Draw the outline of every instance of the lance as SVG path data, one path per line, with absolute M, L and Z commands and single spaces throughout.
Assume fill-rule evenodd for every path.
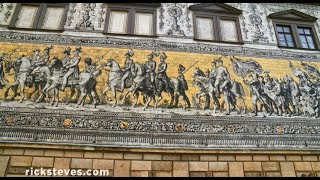
M 3 55 L 8 57 L 11 58 L 11 55 L 16 52 L 16 50 L 20 49 L 19 48 L 15 48 L 6 53 L 3 53 Z
M 200 61 L 197 61 L 193 64 L 187 69 L 181 74 L 183 74 L 187 72 L 189 70 L 196 64 Z
M 109 53 L 111 50 L 108 50 L 107 52 L 99 57 L 98 58 L 96 62 L 93 64 L 96 64 L 101 60 L 103 59 L 105 55 Z

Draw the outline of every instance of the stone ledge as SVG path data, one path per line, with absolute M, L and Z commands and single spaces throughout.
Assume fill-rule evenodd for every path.
M 180 154 L 203 154 L 207 155 L 226 154 L 235 154 L 239 155 L 239 154 L 262 155 L 268 154 L 272 156 L 270 156 L 270 161 L 280 161 L 276 157 L 271 155 L 289 155 L 295 154 L 304 155 L 320 155 L 320 150 L 294 150 L 290 149 L 286 150 L 263 150 L 251 149 L 253 150 L 247 149 L 208 149 L 198 148 L 200 149 L 194 148 L 195 149 L 187 148 L 183 149 L 173 148 L 157 148 L 147 147 L 143 148 L 137 147 L 104 147 L 97 146 L 79 145 L 64 145 L 36 143 L 14 142 L 0 142 L 0 148 L 4 149 L 25 148 L 32 149 L 59 150 L 63 150 L 68 151 L 73 150 L 82 151 L 80 150 L 87 151 L 103 151 L 105 155 L 109 152 L 118 152 L 116 153 L 124 152 L 147 153 L 166 153 L 171 154 L 169 153 Z M 285 161 L 285 156 L 280 160 Z M 23 155 L 23 152 L 18 154 Z M 80 152 L 82 155 L 83 158 L 83 152 Z M 64 156 L 66 157 L 66 152 Z

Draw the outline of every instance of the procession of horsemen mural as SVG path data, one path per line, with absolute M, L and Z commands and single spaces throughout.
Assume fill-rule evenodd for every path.
M 26 98 L 25 88 L 33 89 L 33 93 L 37 91 L 39 95 L 34 99 L 34 103 L 48 103 L 52 106 L 58 106 L 58 102 L 62 101 L 58 93 L 70 92 L 70 97 L 63 100 L 66 104 L 77 94 L 74 107 L 82 106 L 86 103 L 92 104 L 94 109 L 98 104 L 103 105 L 104 98 L 111 102 L 112 107 L 126 104 L 129 96 L 132 107 L 138 106 L 139 96 L 142 100 L 141 107 L 143 111 L 153 103 L 153 108 L 157 108 L 161 102 L 168 102 L 165 108 L 182 108 L 188 110 L 193 109 L 212 109 L 214 113 L 222 113 L 227 116 L 232 112 L 236 114 L 249 114 L 256 117 L 260 112 L 265 116 L 292 116 L 319 117 L 320 105 L 320 73 L 316 65 L 311 62 L 286 61 L 286 67 L 275 67 L 279 69 L 287 68 L 291 70 L 278 77 L 270 76 L 271 71 L 262 68 L 259 62 L 251 58 L 241 59 L 239 57 L 219 55 L 207 61 L 206 69 L 200 68 L 198 61 L 175 61 L 176 67 L 169 67 L 176 70 L 176 77 L 168 76 L 167 71 L 169 66 L 166 61 L 168 57 L 167 52 L 154 50 L 150 50 L 144 62 L 139 57 L 139 63 L 134 57 L 138 50 L 126 49 L 126 53 L 115 58 L 105 58 L 106 54 L 110 53 L 110 50 L 105 50 L 105 54 L 95 59 L 88 57 L 82 58 L 83 48 L 79 46 L 72 49 L 67 47 L 57 56 L 51 57 L 50 52 L 54 47 L 50 45 L 43 50 L 35 49 L 28 55 L 21 55 L 11 58 L 19 50 L 15 49 L 0 54 L 0 88 L 3 93 L 2 103 L 14 101 L 20 96 L 18 101 L 22 103 Z M 106 81 L 99 93 L 97 78 L 102 78 Z M 80 61 L 86 65 L 80 70 L 79 65 Z M 7 80 L 7 76 L 13 76 L 12 81 Z M 231 63 L 228 69 L 223 63 Z M 192 74 L 186 78 L 185 73 Z M 190 89 L 197 89 L 191 93 Z M 119 64 L 124 61 L 124 66 Z M 203 54 L 197 54 L 198 58 Z

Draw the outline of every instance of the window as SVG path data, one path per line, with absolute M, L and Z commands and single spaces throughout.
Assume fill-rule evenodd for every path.
M 53 4 L 49 3 L 19 3 L 16 8 L 11 21 L 10 27 L 14 28 L 29 29 L 54 30 L 52 31 L 59 30 L 63 30 L 64 22 L 65 24 L 68 8 L 68 4 L 64 3 L 57 3 Z
M 113 3 L 108 5 L 108 9 L 105 26 L 104 33 L 117 34 L 135 35 L 146 36 L 155 36 L 156 32 L 156 8 L 160 6 L 160 3 L 130 3 L 125 5 L 123 4 L 117 4 Z
M 290 47 L 294 47 L 294 44 L 292 31 L 290 26 L 283 26 L 279 25 L 278 27 L 277 25 L 277 30 L 279 37 L 279 42 L 281 46 Z
M 299 39 L 300 37 L 301 44 L 303 48 L 311 49 L 315 49 L 314 39 L 312 33 L 311 34 L 312 30 L 311 28 L 303 27 L 298 27 Z
M 194 28 L 194 39 L 198 40 L 213 41 L 220 42 L 241 43 L 242 41 L 240 27 L 238 17 L 240 13 L 241 15 L 241 10 L 239 10 L 227 5 L 219 3 L 205 3 L 198 5 L 200 4 L 190 6 L 190 10 L 193 10 Z
M 295 48 L 300 49 L 305 49 L 314 50 L 319 49 L 319 42 L 313 23 L 318 19 L 308 15 L 295 10 L 289 10 L 285 11 L 271 14 L 268 17 L 273 19 L 275 29 L 279 47 Z

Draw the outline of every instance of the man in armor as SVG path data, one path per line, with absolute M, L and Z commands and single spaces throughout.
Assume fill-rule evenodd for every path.
M 184 75 L 186 69 L 185 68 L 182 64 L 179 64 L 178 69 L 178 77 L 177 77 L 179 84 L 179 88 L 180 86 L 179 91 L 181 97 L 182 95 L 183 101 L 184 99 L 187 104 L 188 109 L 191 105 L 188 97 L 186 96 L 185 91 L 189 90 L 188 89 L 188 86 L 185 78 Z M 178 103 L 179 96 L 175 96 L 175 102 L 174 107 L 177 107 Z
M 40 50 L 38 49 L 36 49 L 33 51 L 34 55 L 30 57 L 30 61 L 33 66 L 36 62 L 38 62 L 40 58 Z
M 286 113 L 290 117 L 292 114 L 291 109 L 290 111 L 289 105 L 291 100 L 291 96 L 290 85 L 288 81 L 285 81 L 287 80 L 283 77 L 280 77 L 281 94 L 280 95 L 282 99 L 283 104 L 283 108 Z
M 243 77 L 243 82 L 247 85 L 248 85 L 250 89 L 250 93 L 252 105 L 253 106 L 254 114 L 255 116 L 259 115 L 257 114 L 258 110 L 257 103 L 260 99 L 261 83 L 258 78 L 258 74 L 254 73 L 252 73 L 248 75 L 252 79 L 249 81 Z
M 152 53 L 148 55 L 148 59 L 146 63 L 145 64 L 146 73 L 146 77 L 148 77 L 154 89 L 156 89 L 155 84 L 155 75 L 156 63 L 153 59 L 154 55 L 154 52 L 152 52 Z
M 63 92 L 68 82 L 68 79 L 72 74 L 74 79 L 78 79 L 79 77 L 79 69 L 78 65 L 80 61 L 81 58 L 79 54 L 81 52 L 82 48 L 80 47 L 76 47 L 74 51 L 74 57 L 71 58 L 69 62 L 65 65 L 65 68 L 68 70 L 66 74 L 64 75 L 63 79 L 63 83 L 61 89 Z
M 276 110 L 276 114 L 281 115 L 282 115 L 282 110 L 281 105 L 282 107 L 282 102 L 280 96 L 281 92 L 281 88 L 280 84 L 276 78 L 270 78 L 269 74 L 266 73 L 265 76 L 266 83 L 265 86 L 265 91 L 268 96 L 272 99 L 272 104 L 275 105 Z
M 223 63 L 221 58 L 219 58 L 214 60 L 216 67 L 215 69 L 216 79 L 214 83 L 214 87 L 215 87 L 220 95 L 222 92 L 222 87 L 226 86 L 227 82 L 228 84 L 230 80 L 230 76 L 228 71 L 226 67 L 223 66 Z
M 217 73 L 216 75 L 217 71 L 216 64 L 216 60 L 214 59 L 212 63 L 212 68 L 209 75 L 211 85 L 212 84 L 215 88 L 214 84 L 215 86 L 216 79 Z M 218 90 L 214 91 L 216 92 L 216 97 L 218 97 L 219 99 L 220 95 L 220 94 Z
M 169 90 L 169 79 L 166 73 L 167 67 L 167 63 L 165 63 L 165 58 L 166 60 L 167 56 L 163 51 L 160 56 L 160 63 L 158 67 L 157 75 L 157 79 L 164 82 L 165 86 L 165 91 L 168 92 Z
M 0 57 L 0 89 L 4 87 L 6 83 L 7 85 L 8 81 L 8 80 L 5 79 L 4 71 L 4 67 L 2 61 L 3 63 L 4 55 L 5 54 L 1 54 Z
M 125 66 L 123 70 L 123 75 L 121 79 L 121 84 L 120 91 L 123 92 L 125 86 L 125 82 L 127 78 L 131 76 L 132 79 L 131 69 L 132 63 L 133 65 L 133 60 L 131 58 L 134 54 L 133 50 L 131 49 L 129 49 L 127 53 L 125 55 Z
M 179 64 L 178 71 L 178 75 L 177 79 L 181 82 L 181 86 L 183 90 L 183 91 L 187 91 L 188 90 L 188 86 L 186 80 L 184 76 L 185 68 L 183 65 Z
M 34 61 L 33 62 L 34 67 L 35 65 L 35 69 L 38 69 L 46 65 L 50 57 L 50 50 L 53 48 L 50 44 L 44 51 L 44 55 Z
M 298 84 L 296 83 L 290 75 L 286 75 L 286 78 L 289 85 L 289 90 L 291 93 L 290 92 L 291 98 L 290 96 L 289 107 L 291 103 L 292 106 L 294 110 L 293 113 L 293 114 L 298 115 L 300 113 L 299 110 L 298 106 L 299 100 L 300 94 L 301 96 Z
M 63 65 L 64 68 L 70 60 L 71 59 L 70 55 L 71 49 L 72 48 L 68 47 L 66 49 L 65 47 L 64 53 L 63 51 L 64 56 L 61 61 Z M 68 70 L 63 68 L 63 73 L 65 74 L 67 71 Z

